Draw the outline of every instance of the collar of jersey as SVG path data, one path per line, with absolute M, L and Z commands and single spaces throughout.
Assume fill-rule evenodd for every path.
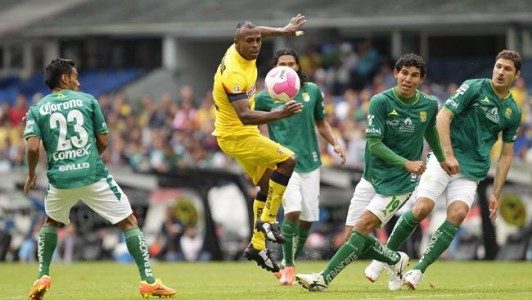
M 402 97 L 397 91 L 397 87 L 394 87 L 392 91 L 393 94 L 396 99 L 403 105 L 409 107 L 407 106 L 411 106 L 415 104 L 419 101 L 419 92 L 417 89 L 415 95 L 409 98 Z

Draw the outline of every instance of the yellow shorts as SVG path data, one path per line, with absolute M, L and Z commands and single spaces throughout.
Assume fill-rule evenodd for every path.
M 218 143 L 223 152 L 234 158 L 253 181 L 256 186 L 263 175 L 266 169 L 275 169 L 277 163 L 282 162 L 294 155 L 293 151 L 259 134 L 235 134 L 223 137 L 217 136 Z

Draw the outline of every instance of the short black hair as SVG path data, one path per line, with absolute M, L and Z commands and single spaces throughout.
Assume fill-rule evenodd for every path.
M 53 90 L 59 86 L 60 80 L 61 75 L 65 74 L 70 75 L 72 72 L 72 70 L 76 65 L 74 61 L 70 59 L 60 58 L 56 58 L 51 61 L 45 68 L 44 81 L 47 86 L 52 90 Z
M 246 20 L 242 20 L 244 21 L 239 22 L 236 27 L 235 38 L 236 38 L 241 31 L 241 30 L 246 29 L 251 29 L 256 27 L 256 26 L 253 22 Z
M 279 50 L 275 53 L 272 64 L 272 68 L 276 66 L 280 57 L 285 55 L 289 55 L 294 57 L 295 60 L 297 65 L 299 66 L 299 71 L 298 69 L 297 73 L 302 83 L 307 82 L 308 82 L 308 77 L 302 72 L 298 55 L 295 51 L 291 49 L 284 48 Z
M 513 61 L 515 69 L 516 69 L 516 73 L 520 71 L 521 69 L 522 60 L 521 56 L 518 52 L 511 50 L 509 50 L 505 49 L 498 53 L 495 60 L 496 62 L 498 59 L 502 59 L 509 60 Z
M 394 68 L 399 72 L 403 67 L 415 67 L 419 68 L 421 77 L 424 78 L 426 74 L 426 67 L 425 62 L 422 57 L 416 54 L 412 53 L 408 53 L 401 56 L 397 61 Z

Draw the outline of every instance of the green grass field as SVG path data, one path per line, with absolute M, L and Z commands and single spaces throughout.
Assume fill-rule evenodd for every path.
M 396 292 L 388 292 L 387 287 L 387 276 L 383 276 L 378 282 L 372 284 L 363 277 L 363 270 L 369 261 L 357 261 L 344 270 L 324 293 L 311 293 L 298 286 L 280 286 L 273 275 L 259 268 L 250 262 L 200 263 L 154 263 L 153 269 L 157 277 L 161 277 L 166 284 L 177 289 L 177 299 L 336 299 L 524 299 L 532 299 L 532 264 L 524 262 L 512 263 L 488 262 L 450 262 L 440 261 L 432 266 L 418 290 L 412 291 L 406 289 Z M 51 274 L 54 283 L 44 299 L 142 299 L 138 293 L 138 274 L 135 266 L 106 262 L 99 263 L 76 263 L 68 265 L 57 263 L 52 265 Z M 38 266 L 34 264 L 0 264 L 0 299 L 26 299 L 26 295 L 35 279 Z M 298 266 L 298 272 L 306 273 L 320 271 L 326 262 L 300 262 Z

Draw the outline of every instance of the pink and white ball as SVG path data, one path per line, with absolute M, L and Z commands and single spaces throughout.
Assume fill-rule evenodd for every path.
M 292 68 L 284 66 L 279 66 L 274 68 L 269 71 L 265 78 L 265 88 L 269 96 L 273 99 L 279 101 L 286 102 L 294 98 L 298 94 L 300 87 L 300 80 L 298 74 Z

